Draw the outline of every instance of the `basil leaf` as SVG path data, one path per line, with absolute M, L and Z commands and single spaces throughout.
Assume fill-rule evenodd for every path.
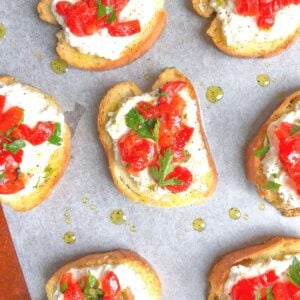
M 0 171 L 0 182 L 3 182 L 6 176 L 6 174 L 4 170 L 2 171 Z
M 289 270 L 287 274 L 287 276 L 290 282 L 295 285 L 295 286 L 300 287 L 300 263 L 296 256 L 294 258 L 291 265 L 290 264 Z
M 89 273 L 87 281 L 87 286 L 91 288 L 93 288 L 95 285 L 97 281 L 96 277 L 94 276 Z
M 267 181 L 263 186 L 263 189 L 270 190 L 278 190 L 281 186 L 281 185 L 275 182 L 271 181 Z
M 105 22 L 110 24 L 111 23 L 115 22 L 117 17 L 116 11 L 114 9 L 108 16 L 108 17 L 105 21 Z
M 152 178 L 156 181 L 159 181 L 159 171 L 157 167 L 153 167 L 153 166 L 149 168 L 149 170 L 151 177 L 154 177 Z
M 60 286 L 60 292 L 62 293 L 66 293 L 64 292 L 68 289 L 68 285 L 67 282 L 63 282 Z
M 159 92 L 154 95 L 157 97 L 161 97 L 159 96 L 164 97 L 168 97 L 168 93 L 164 92 Z
M 267 300 L 274 300 L 274 296 L 272 291 L 272 287 L 268 287 L 266 291 L 267 292 L 267 296 L 266 294 L 267 297 Z
M 139 135 L 143 138 L 147 138 L 152 139 L 156 141 L 156 139 L 159 137 L 155 137 L 155 128 L 157 123 L 157 120 L 153 119 L 148 119 L 150 120 L 144 120 L 144 121 L 139 127 L 136 131 L 138 135 Z M 159 133 L 157 132 L 156 132 L 157 135 Z
M 136 130 L 140 124 L 144 122 L 144 119 L 142 115 L 134 108 L 133 108 L 126 114 L 125 118 L 126 124 L 129 128 Z
M 290 135 L 292 136 L 300 132 L 300 126 L 298 125 L 294 125 L 294 127 L 292 127 L 290 131 Z
M 48 140 L 50 143 L 55 145 L 60 146 L 62 144 L 61 131 L 61 124 L 56 122 L 54 131 L 52 135 Z
M 26 143 L 22 140 L 15 140 L 14 142 L 7 144 L 4 145 L 4 149 L 9 151 L 14 154 L 16 154 L 18 151 L 26 146 Z
M 267 140 L 264 146 L 258 149 L 254 152 L 254 156 L 261 158 L 263 158 L 266 154 L 269 151 L 270 147 L 269 139 L 267 137 Z
M 97 3 L 97 18 L 101 18 L 105 16 L 107 14 L 106 11 L 106 6 L 102 4 L 101 0 L 98 0 Z
M 160 185 L 161 187 L 165 186 L 174 185 L 182 185 L 183 183 L 182 181 L 177 179 L 178 178 L 171 178 L 171 179 L 163 181 Z
M 173 171 L 174 167 L 173 163 L 172 165 L 173 156 L 170 148 L 169 148 L 164 152 L 163 157 L 161 154 L 159 157 L 159 163 L 160 167 L 159 172 L 159 176 L 160 182 L 159 180 L 159 185 L 163 182 L 168 174 Z
M 153 136 L 155 141 L 158 141 L 159 135 L 160 125 L 160 121 L 158 120 L 160 119 L 156 120 L 153 131 Z

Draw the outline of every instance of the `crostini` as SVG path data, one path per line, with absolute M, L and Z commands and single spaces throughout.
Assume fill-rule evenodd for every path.
M 246 159 L 247 175 L 250 181 L 256 186 L 261 197 L 267 200 L 285 216 L 296 216 L 300 215 L 300 180 L 299 176 L 300 160 L 300 91 L 299 91 L 286 98 L 263 125 L 256 136 L 250 143 L 247 150 Z
M 153 87 L 153 91 L 149 93 L 143 93 L 133 82 L 124 82 L 112 87 L 100 103 L 98 122 L 99 136 L 109 160 L 109 166 L 114 182 L 118 189 L 133 201 L 152 206 L 167 207 L 172 207 L 188 205 L 194 203 L 201 203 L 214 192 L 217 178 L 215 167 L 204 132 L 196 93 L 191 83 L 184 75 L 173 67 L 162 72 Z
M 192 0 L 193 5 L 198 14 L 204 17 L 211 17 L 215 11 L 216 15 L 207 32 L 217 47 L 226 54 L 239 57 L 266 57 L 278 54 L 289 47 L 297 38 L 300 33 L 300 0 L 288 0 L 284 1 L 272 0 L 268 1 L 256 0 Z
M 43 201 L 49 194 L 56 183 L 62 175 L 67 165 L 70 155 L 70 131 L 64 120 L 64 116 L 59 106 L 53 98 L 30 86 L 18 82 L 13 78 L 8 76 L 4 76 L 0 78 L 0 161 L 0 202 L 9 204 L 14 210 L 21 211 L 25 211 L 33 208 Z
M 52 24 L 59 24 L 64 29 L 57 34 L 58 42 L 56 49 L 59 56 L 71 65 L 81 69 L 94 70 L 103 70 L 115 68 L 125 65 L 138 58 L 152 46 L 158 38 L 165 27 L 166 21 L 166 13 L 164 9 L 164 0 L 70 0 L 66 1 L 56 0 L 40 0 L 37 10 L 41 19 Z
M 69 263 L 58 270 L 49 280 L 46 285 L 46 293 L 49 300 L 66 300 L 79 299 L 86 300 L 90 299 L 97 300 L 157 300 L 161 298 L 162 290 L 160 280 L 156 273 L 146 260 L 134 252 L 126 250 L 117 250 L 110 252 L 90 255 Z
M 210 287 L 208 299 L 213 300 L 285 300 L 299 299 L 300 291 L 300 238 L 276 237 L 263 244 L 246 248 L 232 252 L 222 257 L 213 267 L 209 275 L 209 279 Z

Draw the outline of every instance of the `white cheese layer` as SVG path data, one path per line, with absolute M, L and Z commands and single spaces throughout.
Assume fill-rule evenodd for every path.
M 286 7 L 276 13 L 275 19 L 275 23 L 269 30 L 262 30 L 257 26 L 256 17 L 248 16 L 243 16 L 236 13 L 234 0 L 227 0 L 225 8 L 217 5 L 218 1 L 216 0 L 212 0 L 210 3 L 217 13 L 217 18 L 222 21 L 222 29 L 228 45 L 235 45 L 241 43 L 245 43 L 253 41 L 262 43 L 266 41 L 272 41 L 283 38 L 286 38 L 294 33 L 300 26 L 300 5 L 293 4 Z
M 231 268 L 229 276 L 224 286 L 224 296 L 221 300 L 230 299 L 230 293 L 233 286 L 241 280 L 244 279 L 259 276 L 269 271 L 274 270 L 280 281 L 286 281 L 287 279 L 286 274 L 289 267 L 292 263 L 294 256 L 288 255 L 281 260 L 276 260 L 271 258 L 267 261 L 259 261 L 252 265 L 248 266 L 236 265 Z M 299 260 L 300 256 L 297 254 L 296 256 Z
M 75 280 L 79 280 L 82 276 L 87 275 L 89 271 L 93 276 L 99 279 L 108 271 L 113 271 L 117 276 L 122 290 L 128 288 L 131 292 L 134 300 L 149 300 L 153 299 L 149 293 L 148 289 L 141 276 L 137 273 L 129 266 L 124 264 L 116 265 L 112 265 L 106 264 L 97 267 L 78 269 L 73 268 L 68 271 L 73 274 Z M 63 294 L 59 291 L 59 283 L 57 286 L 54 296 L 54 300 L 63 300 L 64 298 Z
M 197 191 L 206 192 L 207 186 L 202 182 L 201 178 L 210 171 L 207 153 L 205 146 L 199 131 L 198 112 L 197 104 L 196 100 L 191 98 L 184 88 L 179 94 L 186 103 L 185 114 L 187 115 L 186 124 L 194 129 L 193 135 L 185 148 L 191 155 L 191 157 L 188 161 L 179 165 L 186 167 L 193 174 L 193 182 L 190 187 L 185 191 L 178 194 L 184 195 L 196 190 Z M 127 99 L 122 105 L 117 112 L 111 112 L 111 117 L 106 125 L 106 129 L 112 138 L 114 142 L 115 159 L 122 169 L 123 165 L 120 157 L 117 142 L 122 136 L 130 131 L 126 124 L 125 117 L 126 114 L 141 101 L 149 102 L 156 101 L 157 97 L 155 95 L 157 91 L 152 93 L 134 97 Z M 148 169 L 142 171 L 136 176 L 130 175 L 139 187 L 142 192 L 148 192 L 150 187 L 156 184 L 150 175 Z M 171 194 L 167 189 L 156 188 L 155 193 L 160 196 Z
M 57 2 L 62 0 L 53 0 L 52 5 L 52 11 L 57 21 L 63 28 L 67 43 L 76 48 L 83 54 L 96 55 L 108 59 L 115 60 L 119 58 L 124 50 L 143 35 L 149 24 L 156 14 L 157 9 L 162 9 L 162 7 L 156 7 L 155 0 L 130 0 L 126 6 L 121 12 L 120 17 L 120 21 L 140 20 L 141 32 L 132 36 L 116 37 L 111 36 L 106 28 L 100 30 L 91 35 L 80 37 L 74 35 L 66 25 L 62 16 L 58 15 L 55 8 Z M 79 0 L 68 0 L 69 2 L 74 3 Z
M 6 103 L 4 111 L 15 105 L 24 109 L 24 123 L 32 128 L 36 125 L 38 121 L 48 121 L 56 123 L 57 122 L 61 123 L 62 127 L 62 135 L 65 129 L 63 114 L 54 106 L 51 106 L 42 93 L 30 90 L 28 86 L 17 83 L 10 85 L 0 85 L 0 95 L 6 96 Z M 37 187 L 37 186 L 42 184 L 45 179 L 45 170 L 47 167 L 49 159 L 54 152 L 62 146 L 53 145 L 47 142 L 37 146 L 34 146 L 27 142 L 26 143 L 26 147 L 22 149 L 24 152 L 23 159 L 20 165 L 21 173 L 25 173 L 28 179 L 24 189 L 14 194 L 6 195 L 1 195 L 1 198 L 8 200 L 17 196 L 23 196 L 31 194 Z
M 300 103 L 297 103 L 296 110 L 287 114 L 282 115 L 279 119 L 275 121 L 270 124 L 267 130 L 267 135 L 269 139 L 270 145 L 270 149 L 262 161 L 263 167 L 263 171 L 268 180 L 275 182 L 281 185 L 278 192 L 282 200 L 288 205 L 293 208 L 300 207 L 300 197 L 294 188 L 288 175 L 282 168 L 281 163 L 278 156 L 278 140 L 274 133 L 274 132 L 282 122 L 286 122 L 294 124 L 300 119 Z M 292 153 L 291 158 L 299 157 L 300 153 Z

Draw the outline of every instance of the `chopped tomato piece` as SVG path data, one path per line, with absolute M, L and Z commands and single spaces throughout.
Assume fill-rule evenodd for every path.
M 192 128 L 186 125 L 182 125 L 179 131 L 175 134 L 174 139 L 174 148 L 179 149 L 183 149 L 187 143 L 191 138 L 194 131 L 194 128 Z
M 2 95 L 0 95 L 0 119 L 1 121 L 3 111 L 4 111 L 5 104 L 6 102 L 6 97 Z
M 15 181 L 11 182 L 7 182 L 4 184 L 0 184 L 0 194 L 11 194 L 16 193 L 22 190 L 25 186 L 23 180 L 19 178 L 18 177 Z
M 300 288 L 292 284 L 292 283 L 288 281 L 286 282 L 276 282 L 273 287 L 272 290 L 274 297 L 275 300 L 299 300 L 300 298 Z
M 134 20 L 132 21 L 128 21 L 124 22 L 114 23 L 109 26 L 108 27 L 108 31 L 111 36 L 119 37 L 126 36 L 130 36 L 139 33 L 141 30 L 140 22 L 138 20 Z
M 52 135 L 54 131 L 55 127 L 56 126 L 52 123 L 42 122 L 38 122 L 36 126 L 34 128 L 29 136 L 25 139 L 33 145 L 39 145 L 43 143 L 49 139 Z
M 168 185 L 164 188 L 166 188 L 173 193 L 177 193 L 182 192 L 188 189 L 192 183 L 192 180 L 193 178 L 191 173 L 187 168 L 179 166 L 176 166 L 172 172 L 166 177 L 166 180 L 175 179 L 176 179 L 182 182 L 179 184 L 172 185 Z
M 64 15 L 66 14 L 68 9 L 71 5 L 72 4 L 68 1 L 61 1 L 57 3 L 56 6 L 56 10 L 59 15 Z
M 164 93 L 167 95 L 159 97 L 159 103 L 168 102 L 170 102 L 175 94 L 176 94 L 180 91 L 187 85 L 186 82 L 182 81 L 171 81 L 164 84 L 161 89 L 162 93 Z
M 255 293 L 258 292 L 262 295 L 266 295 L 266 290 L 268 287 L 272 287 L 272 286 L 278 279 L 278 277 L 273 270 L 272 270 L 265 273 L 260 276 L 248 278 L 243 279 L 234 284 L 231 291 L 231 299 L 234 300 L 251 300 L 255 299 Z
M 101 280 L 101 287 L 103 291 L 105 296 L 108 297 L 114 296 L 118 294 L 121 290 L 120 284 L 118 278 L 113 271 L 109 271 L 105 273 Z
M 132 131 L 122 137 L 118 142 L 118 147 L 120 152 L 121 158 L 127 165 L 126 170 L 131 173 L 135 173 L 143 170 L 149 166 L 156 158 L 157 154 L 154 143 L 148 140 L 142 138 L 138 135 Z
M 18 125 L 22 122 L 23 118 L 24 110 L 18 107 L 12 107 L 4 113 L 0 122 L 0 133 L 4 134 L 10 129 Z
M 148 119 L 152 118 L 156 118 L 158 114 L 157 107 L 150 103 L 143 101 L 142 101 L 138 103 L 136 107 L 139 113 L 143 115 L 144 118 Z
M 64 273 L 61 278 L 60 281 L 60 285 L 64 283 L 66 283 L 68 286 L 73 284 L 73 282 L 74 282 L 72 273 L 68 272 L 66 273 Z
M 74 284 L 69 285 L 67 289 L 64 293 L 64 300 L 84 300 L 84 296 L 82 292 L 79 284 L 77 283 L 72 283 Z

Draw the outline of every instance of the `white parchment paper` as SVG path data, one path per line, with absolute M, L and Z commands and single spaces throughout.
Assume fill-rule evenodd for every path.
M 0 21 L 7 26 L 7 38 L 0 42 L 0 73 L 11 75 L 54 96 L 62 106 L 73 129 L 72 159 L 65 175 L 46 202 L 28 213 L 16 213 L 5 205 L 5 211 L 16 248 L 26 279 L 33 300 L 45 299 L 44 285 L 50 275 L 59 267 L 66 262 L 89 253 L 121 248 L 133 249 L 143 255 L 156 269 L 162 281 L 165 300 L 204 300 L 207 294 L 207 273 L 216 259 L 230 250 L 262 241 L 275 235 L 300 235 L 300 218 L 284 218 L 267 203 L 264 212 L 257 209 L 260 201 L 256 191 L 246 180 L 244 170 L 244 152 L 247 143 L 284 96 L 300 88 L 300 41 L 282 55 L 267 59 L 240 59 L 229 57 L 216 50 L 205 33 L 210 21 L 201 18 L 194 13 L 189 0 L 168 0 L 166 4 L 169 16 L 167 27 L 162 36 L 148 53 L 130 65 L 116 70 L 101 72 L 88 72 L 70 68 L 67 74 L 60 76 L 51 71 L 49 63 L 55 56 L 56 33 L 59 28 L 40 21 L 35 10 L 38 1 L 28 0 L 0 1 Z M 145 90 L 149 89 L 162 69 L 167 66 L 175 66 L 192 80 L 201 100 L 201 108 L 208 138 L 219 173 L 219 181 L 216 193 L 205 205 L 166 210 L 146 207 L 133 203 L 119 193 L 114 186 L 109 173 L 106 158 L 97 136 L 96 122 L 99 100 L 111 86 L 121 81 L 133 80 Z M 130 225 L 114 226 L 109 219 L 110 211 L 118 208 L 124 210 L 131 225 L 136 225 L 136 232 L 129 231 Z M 220 85 L 225 91 L 224 97 L 218 104 L 211 104 L 205 100 L 205 89 L 211 85 Z M 249 215 L 249 220 L 232 221 L 228 216 L 228 211 L 232 206 Z M 268 73 L 274 80 L 267 88 L 261 88 L 256 82 L 256 74 Z M 207 223 L 206 231 L 199 233 L 192 229 L 192 220 L 201 216 Z M 62 241 L 64 233 L 70 230 L 76 232 L 77 242 L 69 246 Z M 69 207 L 71 224 L 65 224 L 64 210 Z M 90 204 L 94 204 L 96 209 L 90 209 L 88 204 L 82 203 L 82 196 L 88 196 Z

